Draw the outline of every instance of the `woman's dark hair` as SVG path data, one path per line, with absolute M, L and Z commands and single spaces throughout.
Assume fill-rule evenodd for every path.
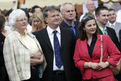
M 9 16 L 9 14 L 14 10 L 12 9 L 11 9 L 8 11 L 7 12 L 5 15 L 5 16 Z
M 85 26 L 89 20 L 95 20 L 95 21 L 97 28 L 95 34 L 96 35 L 97 35 L 99 28 L 98 30 L 98 26 L 94 17 L 91 13 L 86 13 L 84 17 L 82 19 L 78 26 L 80 34 L 79 32 L 80 36 L 81 41 L 82 40 L 86 40 L 84 39 L 88 37 L 87 36 L 85 30 L 82 29 L 85 28 Z
M 0 31 L 2 29 L 5 23 L 5 19 L 4 16 L 0 15 Z

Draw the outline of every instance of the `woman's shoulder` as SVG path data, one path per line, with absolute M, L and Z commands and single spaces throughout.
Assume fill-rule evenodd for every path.
M 15 32 L 13 31 L 8 35 L 6 36 L 5 40 L 14 41 L 16 40 L 19 35 Z
M 103 35 L 98 34 L 97 36 L 99 40 L 100 38 L 101 40 L 101 36 L 102 36 L 102 40 L 104 41 L 105 40 L 109 40 L 110 39 L 109 35 Z
M 103 35 L 101 36 L 105 39 L 110 39 L 109 35 Z
M 14 37 L 14 31 L 13 31 L 8 35 L 7 34 L 6 38 Z
M 79 43 L 80 43 L 86 40 L 85 38 L 85 40 L 81 40 L 79 37 L 76 42 Z
M 109 35 L 103 35 L 97 34 L 97 37 L 100 38 L 101 38 L 102 35 L 102 38 L 110 38 Z

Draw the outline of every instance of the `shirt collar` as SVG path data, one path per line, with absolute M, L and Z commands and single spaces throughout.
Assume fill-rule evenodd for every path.
M 19 32 L 15 31 L 12 32 L 15 32 L 17 35 L 22 36 Z M 25 30 L 24 33 L 25 31 L 25 36 L 29 35 L 28 34 Z
M 101 26 L 102 31 L 104 29 L 106 30 L 106 26 L 105 28 L 103 28 Z
M 51 33 L 52 35 L 54 30 L 48 26 L 47 27 L 47 31 L 50 36 Z M 57 29 L 55 29 L 59 34 L 60 32 L 60 27 L 58 25 Z
M 73 26 L 71 25 L 70 25 L 63 20 L 69 27 L 75 27 L 75 22 Z
M 112 23 L 108 22 L 110 27 L 113 25 L 115 26 L 116 22 L 115 21 L 112 25 Z
M 105 28 L 104 28 L 99 25 L 102 30 L 105 29 L 106 31 L 106 25 L 105 27 Z

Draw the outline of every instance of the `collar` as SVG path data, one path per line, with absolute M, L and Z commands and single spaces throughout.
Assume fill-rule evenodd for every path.
M 25 31 L 25 36 L 29 35 L 30 37 L 35 38 L 35 36 L 31 33 L 30 33 L 25 30 L 24 33 Z M 16 32 L 18 31 L 13 31 L 13 32 L 17 37 L 20 36 L 21 37 L 20 33 Z
M 110 27 L 113 25 L 115 26 L 116 22 L 113 23 L 113 24 L 109 22 L 108 23 Z
M 105 28 L 101 27 L 98 23 L 98 26 L 101 30 L 105 29 L 106 30 L 107 29 L 105 25 Z
M 104 28 L 107 32 L 107 27 L 105 25 L 105 28 L 101 27 L 98 23 L 98 26 L 102 33 L 104 34 L 103 30 Z
M 50 36 L 51 33 L 52 35 L 54 30 L 48 26 L 47 27 L 47 31 Z M 58 25 L 57 29 L 55 29 L 60 35 L 60 27 Z
M 101 26 L 99 27 L 103 30 L 104 28 L 106 30 L 106 26 L 105 28 L 101 27 Z
M 70 25 L 63 20 L 69 27 L 75 27 L 75 22 L 73 26 L 71 25 Z
M 19 33 L 16 31 L 14 32 L 17 33 L 20 37 L 24 38 L 29 34 L 25 31 L 24 30 L 25 36 L 23 36 Z

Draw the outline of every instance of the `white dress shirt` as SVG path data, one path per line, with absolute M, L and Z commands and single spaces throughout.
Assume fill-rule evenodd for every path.
M 53 50 L 54 50 L 54 45 L 53 40 L 54 42 L 54 36 L 53 31 L 55 30 L 51 29 L 48 25 L 47 28 L 47 32 L 52 46 Z M 55 59 L 55 53 L 54 53 L 53 66 L 53 71 L 60 70 L 62 70 L 63 72 L 64 68 L 62 64 L 62 67 L 60 69 L 56 66 Z M 57 27 L 56 32 L 57 30 L 57 34 L 56 34 L 58 38 L 60 45 L 61 48 L 61 36 L 60 27 Z M 53 51 L 53 52 L 54 52 L 55 51 Z
M 116 22 L 113 23 L 113 24 L 109 22 L 108 21 L 109 27 L 110 27 L 114 29 L 115 25 Z
M 7 36 L 12 32 L 11 27 L 7 26 L 5 26 L 3 31 L 2 32 L 3 35 L 6 36 Z
M 32 26 L 29 24 L 28 23 L 26 30 L 26 31 L 31 32 L 32 32 Z
M 106 28 L 100 27 L 103 32 L 105 33 L 103 30 L 107 31 L 106 32 L 106 35 L 108 35 L 108 33 L 106 27 L 104 27 Z

